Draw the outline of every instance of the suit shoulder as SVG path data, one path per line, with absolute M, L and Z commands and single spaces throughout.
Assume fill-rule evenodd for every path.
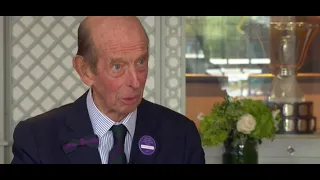
M 62 120 L 65 119 L 61 117 L 65 116 L 72 106 L 71 107 L 72 103 L 70 103 L 50 110 L 46 112 L 40 114 L 29 118 L 23 121 L 25 123 L 23 124 L 28 124 L 34 126 L 41 126 L 44 128 L 43 126 L 47 125 L 45 124 L 49 125 L 56 121 Z
M 172 126 L 189 127 L 195 125 L 193 121 L 184 115 L 169 108 L 152 102 L 146 101 L 146 106 L 151 109 L 149 109 L 152 114 L 152 116 L 161 117 L 161 120 L 172 125 Z
M 152 109 L 149 109 L 153 112 L 160 113 L 165 113 L 162 115 L 169 116 L 174 116 L 175 118 L 179 118 L 186 119 L 187 117 L 167 107 L 163 106 L 159 104 L 154 103 L 149 101 L 146 101 L 147 108 L 148 107 Z

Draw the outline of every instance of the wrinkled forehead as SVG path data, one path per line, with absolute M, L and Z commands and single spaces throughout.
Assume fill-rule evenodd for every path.
M 108 21 L 103 21 L 91 30 L 92 35 L 92 39 L 95 45 L 96 50 L 98 54 L 111 54 L 120 52 L 124 53 L 125 52 L 132 52 L 147 51 L 148 47 L 148 40 L 145 32 L 142 26 L 138 20 L 127 18 L 116 18 L 112 19 L 108 19 Z

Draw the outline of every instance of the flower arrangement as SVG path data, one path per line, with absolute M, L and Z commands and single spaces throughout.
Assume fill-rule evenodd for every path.
M 210 114 L 203 117 L 203 120 L 200 121 L 200 133 L 203 145 L 206 146 L 216 146 L 226 142 L 227 139 L 232 139 L 233 146 L 238 145 L 248 139 L 257 140 L 261 144 L 263 139 L 269 139 L 273 140 L 278 129 L 278 125 L 280 121 L 279 110 L 277 109 L 271 109 L 267 104 L 260 100 L 255 100 L 247 98 L 233 98 L 226 96 L 223 102 L 214 104 L 213 108 Z

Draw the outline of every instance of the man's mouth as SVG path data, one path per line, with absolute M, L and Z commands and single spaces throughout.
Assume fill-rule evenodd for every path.
M 139 97 L 140 96 L 132 96 L 134 97 L 130 97 L 122 98 L 123 103 L 128 105 L 135 104 Z

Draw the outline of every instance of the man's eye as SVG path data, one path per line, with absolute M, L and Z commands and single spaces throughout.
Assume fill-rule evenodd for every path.
M 143 64 L 144 63 L 144 59 L 140 59 L 138 62 L 138 64 Z
M 113 65 L 112 69 L 115 70 L 119 70 L 121 67 L 121 65 L 117 64 L 115 65 Z

